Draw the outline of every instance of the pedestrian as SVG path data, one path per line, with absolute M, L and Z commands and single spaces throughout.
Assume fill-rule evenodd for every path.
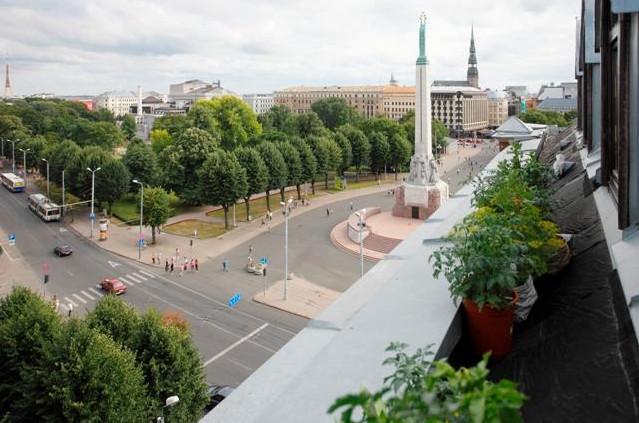
M 223 264 L 223 270 L 224 272 L 228 272 L 229 262 L 227 258 L 226 257 L 223 261 L 222 266 Z
M 170 272 L 173 273 L 174 271 L 174 260 L 172 259 L 170 266 Z
M 68 306 L 68 317 L 71 317 L 73 309 L 73 303 L 69 303 Z
M 199 263 L 197 258 L 195 258 L 195 269 L 197 273 L 199 270 Z
M 187 271 L 188 269 L 189 260 L 188 260 L 186 256 L 185 255 L 183 265 L 184 271 Z
M 326 214 L 328 218 L 330 215 L 330 211 L 328 207 L 326 210 Z
M 267 273 L 267 267 L 268 266 L 264 265 L 262 271 L 263 273 L 263 277 L 266 277 Z
M 351 211 L 353 211 L 353 203 L 351 200 L 349 204 L 350 210 Z
M 152 256 L 152 264 L 155 265 L 155 254 L 153 251 Z
M 192 272 L 195 268 L 195 262 L 194 258 L 191 258 L 190 265 L 190 269 Z
M 250 244 L 248 249 L 249 253 L 249 257 L 251 254 L 252 256 L 253 248 L 252 244 Z
M 169 263 L 168 259 L 166 259 L 165 268 L 165 272 L 168 272 L 169 270 Z
M 265 224 L 265 219 L 266 218 L 262 217 L 261 222 L 261 223 L 262 228 Z
M 162 257 L 162 253 L 160 251 L 157 255 L 157 259 L 156 257 L 157 263 L 159 265 L 161 265 L 162 259 L 161 261 Z

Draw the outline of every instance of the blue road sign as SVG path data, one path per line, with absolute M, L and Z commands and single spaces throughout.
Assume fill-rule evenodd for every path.
M 143 247 L 144 245 L 144 239 L 138 239 L 136 243 L 138 247 Z
M 12 233 L 8 235 L 9 246 L 10 245 L 12 246 L 15 245 L 16 239 L 16 234 L 14 233 Z
M 269 264 L 268 263 L 268 258 L 266 257 L 262 257 L 260 260 L 260 264 L 265 265 Z
M 95 213 L 90 213 L 90 220 L 95 220 L 96 218 Z
M 241 294 L 239 293 L 237 293 L 231 297 L 228 302 L 228 306 L 230 307 L 234 307 L 241 299 Z

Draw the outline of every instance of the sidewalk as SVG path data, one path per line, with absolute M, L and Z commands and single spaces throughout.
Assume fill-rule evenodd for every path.
M 7 234 L 0 228 L 0 241 L 3 251 L 0 255 L 0 298 L 9 294 L 14 286 L 24 286 L 36 292 L 42 293 L 43 286 L 41 276 L 36 275 L 25 261 L 19 250 L 16 246 L 12 246 L 8 245 Z

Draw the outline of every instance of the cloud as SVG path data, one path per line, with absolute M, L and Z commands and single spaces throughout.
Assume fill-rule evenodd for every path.
M 434 79 L 461 79 L 465 77 L 471 24 L 475 25 L 481 86 L 495 88 L 510 84 L 526 84 L 533 88 L 549 80 L 569 80 L 573 78 L 574 16 L 579 13 L 580 0 L 559 2 L 546 0 L 434 0 L 425 5 L 421 1 L 365 0 L 271 0 L 267 2 L 236 0 L 232 2 L 183 0 L 113 0 L 98 2 L 75 0 L 5 0 L 0 3 L 0 41 L 4 41 L 13 68 L 12 81 L 15 92 L 22 94 L 46 91 L 60 94 L 97 93 L 112 89 L 134 89 L 139 83 L 146 88 L 166 92 L 169 84 L 192 78 L 221 79 L 224 86 L 237 92 L 266 92 L 297 84 L 374 84 L 387 82 L 392 71 L 403 84 L 414 84 L 414 64 L 417 51 L 418 16 L 426 5 L 428 18 L 428 51 Z

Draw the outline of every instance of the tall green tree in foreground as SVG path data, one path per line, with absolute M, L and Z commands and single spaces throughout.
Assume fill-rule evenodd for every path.
M 282 156 L 285 160 L 287 164 L 287 177 L 285 183 L 280 188 L 281 201 L 285 201 L 285 188 L 288 186 L 296 186 L 299 200 L 301 198 L 300 193 L 300 185 L 303 181 L 303 169 L 301 160 L 298 152 L 289 141 L 276 144 Z
M 248 222 L 250 215 L 250 198 L 251 196 L 265 191 L 269 181 L 268 169 L 264 162 L 264 161 L 256 149 L 249 147 L 240 147 L 234 152 L 241 166 L 245 169 L 247 176 L 248 189 L 244 198 L 247 220 Z
M 266 193 L 267 208 L 270 212 L 270 190 L 277 189 L 286 184 L 288 171 L 286 162 L 277 148 L 274 143 L 266 142 L 257 146 L 258 151 L 261 155 L 268 169 L 269 178 L 265 193 Z
M 395 174 L 395 180 L 398 180 L 398 174 L 402 167 L 408 163 L 412 153 L 412 145 L 405 137 L 400 134 L 394 134 L 389 140 L 390 153 L 389 158 L 389 164 L 393 167 Z
M 343 98 L 331 97 L 316 101 L 312 104 L 311 108 L 318 116 L 326 127 L 332 130 L 334 130 L 342 125 L 355 123 L 358 120 L 359 116 L 355 110 L 347 104 L 347 103 Z
M 157 178 L 158 169 L 157 166 L 157 156 L 150 146 L 140 141 L 132 141 L 129 145 L 125 154 L 122 159 L 123 163 L 128 170 L 132 179 L 137 179 L 142 181 L 149 185 L 154 185 Z M 129 191 L 133 192 L 137 191 L 138 186 L 131 181 Z
M 368 165 L 370 156 L 370 144 L 364 132 L 351 125 L 347 124 L 339 128 L 338 131 L 340 133 L 350 142 L 352 154 L 352 163 L 356 169 L 356 182 L 359 181 L 359 176 L 361 168 Z
M 221 205 L 224 210 L 225 228 L 228 229 L 228 212 L 229 208 L 236 203 L 238 199 L 244 198 L 248 190 L 248 183 L 245 169 L 242 167 L 233 153 L 222 151 L 217 151 L 209 156 L 209 157 L 203 164 L 199 172 L 201 195 L 202 201 L 208 204 Z
M 390 146 L 385 135 L 379 132 L 374 132 L 368 137 L 371 145 L 370 160 L 370 168 L 376 174 L 378 179 L 381 172 L 385 170 L 390 157 Z
M 135 120 L 133 116 L 128 114 L 123 117 L 121 125 L 121 129 L 123 133 L 127 140 L 131 140 L 135 137 L 137 126 Z
M 291 142 L 298 152 L 302 165 L 302 175 L 301 179 L 303 183 L 311 182 L 311 185 L 314 186 L 315 180 L 317 173 L 317 161 L 313 152 L 313 151 L 307 142 L 298 137 L 293 137 Z M 300 198 L 300 189 L 298 184 L 297 188 L 298 192 L 298 198 Z M 313 195 L 314 193 L 314 187 L 313 189 Z
M 249 139 L 260 134 L 262 129 L 252 109 L 241 99 L 231 96 L 223 96 L 212 100 L 198 101 L 194 107 L 195 109 L 202 108 L 209 110 L 216 128 L 219 132 L 221 137 L 221 147 L 229 151 L 233 151 L 237 146 L 246 145 Z

